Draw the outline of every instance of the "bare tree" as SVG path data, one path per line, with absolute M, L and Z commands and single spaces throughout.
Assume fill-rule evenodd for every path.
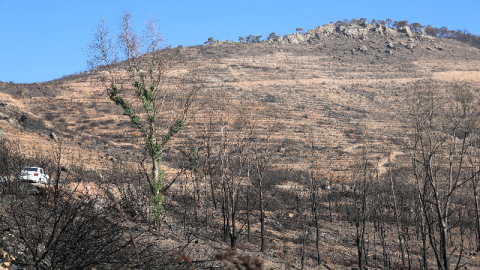
M 472 146 L 471 135 L 479 118 L 477 111 L 473 106 L 469 86 L 463 83 L 449 84 L 443 87 L 439 83 L 432 81 L 422 81 L 415 84 L 412 89 L 410 106 L 411 132 L 409 137 L 409 146 L 415 180 L 417 185 L 419 202 L 421 207 L 430 245 L 434 253 L 438 268 L 444 270 L 450 270 L 452 256 L 457 256 L 455 269 L 459 269 L 463 251 L 463 239 L 459 242 L 450 241 L 453 227 L 450 221 L 452 217 L 453 201 L 456 196 L 461 194 L 461 188 L 467 183 L 471 181 L 478 171 L 473 173 L 466 167 L 469 150 Z
M 357 257 L 359 269 L 363 269 L 366 263 L 365 246 L 365 238 L 367 225 L 368 205 L 368 197 L 367 192 L 368 188 L 367 186 L 370 181 L 371 173 L 369 170 L 368 165 L 369 163 L 366 157 L 366 153 L 363 153 L 362 161 L 361 166 L 361 173 L 355 176 L 354 181 L 354 201 L 353 206 L 355 210 L 356 243 L 357 251 Z
M 129 230 L 122 225 L 123 219 L 122 213 L 118 211 L 115 202 L 110 197 L 97 194 L 90 194 L 80 190 L 79 183 L 74 182 L 69 178 L 68 174 L 62 177 L 61 186 L 59 182 L 60 176 L 56 176 L 56 180 L 44 185 L 35 186 L 28 183 L 22 183 L 20 179 L 14 178 L 9 186 L 9 195 L 0 197 L 0 204 L 7 210 L 0 220 L 1 225 L 8 228 L 13 238 L 11 245 L 19 244 L 23 246 L 22 251 L 16 259 L 28 268 L 37 269 L 72 269 L 101 268 L 140 267 L 140 261 L 147 266 L 151 258 L 143 257 L 148 245 L 136 246 L 135 241 L 138 235 L 129 234 Z M 53 158 L 42 156 L 35 156 L 27 158 L 17 151 L 16 143 L 3 142 L 7 145 L 0 145 L 0 161 L 7 157 L 19 165 L 26 164 L 39 164 L 51 171 L 59 167 L 60 158 L 62 151 L 58 150 Z M 107 190 L 99 187 L 98 192 L 105 194 Z M 81 169 L 78 177 L 82 178 Z
M 267 134 L 266 138 L 257 137 L 253 132 L 250 140 L 254 142 L 251 144 L 251 148 L 253 151 L 253 159 L 254 165 L 257 175 L 257 181 L 254 186 L 258 189 L 260 217 L 261 233 L 261 252 L 265 252 L 265 236 L 266 232 L 265 227 L 264 189 L 264 181 L 266 177 L 266 172 L 270 163 L 272 156 L 272 152 L 270 142 L 270 138 L 272 130 L 272 126 L 267 128 Z M 255 123 L 255 119 L 252 119 L 254 123 L 250 130 L 254 131 L 256 127 Z

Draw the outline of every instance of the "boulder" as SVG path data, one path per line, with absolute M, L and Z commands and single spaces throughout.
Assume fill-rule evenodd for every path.
M 384 35 L 383 26 L 383 25 L 377 23 L 374 30 L 375 33 L 380 35 Z
M 53 132 L 51 132 L 50 135 L 51 139 L 52 139 L 56 142 L 58 142 L 58 136 Z
M 359 38 L 363 36 L 368 34 L 368 29 L 355 24 L 350 26 L 341 25 L 337 28 L 337 32 L 344 35 L 348 37 L 355 38 Z
M 368 47 L 364 45 L 362 46 L 360 46 L 359 49 L 360 51 L 366 53 L 368 51 Z
M 406 47 L 408 48 L 406 49 L 413 49 L 415 45 L 414 41 L 410 41 L 408 42 Z
M 404 33 L 409 37 L 413 37 L 414 35 L 411 31 L 409 27 L 407 26 L 403 26 L 405 27 L 399 27 L 398 30 L 399 31 L 402 33 Z
M 292 35 L 294 35 L 296 39 L 300 42 L 304 42 L 305 40 L 304 36 L 303 34 L 299 32 L 296 32 Z
M 370 24 L 366 22 L 360 22 L 359 25 L 367 29 L 368 30 L 373 29 L 375 26 L 372 24 Z
M 383 31 L 385 36 L 388 37 L 396 37 L 397 35 L 397 31 L 391 28 L 384 26 L 383 27 Z
M 294 34 L 289 34 L 285 35 L 285 37 L 288 41 L 288 43 L 293 44 L 298 44 L 304 42 L 305 39 L 304 38 L 303 34 L 299 32 L 295 32 Z
M 314 42 L 321 39 L 321 34 L 317 33 L 313 32 L 315 31 L 309 30 L 304 36 L 305 41 L 308 42 Z
M 333 23 L 329 23 L 318 27 L 312 30 L 315 34 L 319 34 L 324 36 L 325 37 L 329 36 L 335 33 L 336 29 L 335 25 Z
M 0 118 L 0 125 L 8 126 L 11 127 L 18 128 L 19 126 L 18 122 L 15 119 L 11 118 Z

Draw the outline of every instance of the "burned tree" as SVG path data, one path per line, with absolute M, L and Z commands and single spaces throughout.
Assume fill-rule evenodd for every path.
M 450 270 L 452 258 L 456 256 L 455 269 L 459 268 L 463 250 L 463 238 L 454 242 L 451 237 L 455 230 L 461 230 L 461 228 L 455 228 L 452 221 L 453 217 L 452 212 L 461 210 L 461 206 L 454 202 L 464 191 L 463 187 L 473 179 L 478 172 L 471 173 L 471 167 L 467 163 L 469 151 L 473 147 L 472 136 L 479 118 L 478 112 L 474 107 L 469 86 L 462 83 L 448 84 L 442 87 L 437 81 L 422 81 L 415 84 L 412 88 L 410 107 L 410 131 L 408 144 L 413 168 L 413 173 L 418 193 L 418 199 L 430 246 L 433 250 L 438 268 L 444 270 Z

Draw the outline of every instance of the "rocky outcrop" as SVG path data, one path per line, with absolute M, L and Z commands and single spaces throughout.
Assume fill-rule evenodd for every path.
M 284 44 L 291 44 L 314 43 L 331 36 L 341 36 L 364 40 L 368 39 L 368 35 L 381 35 L 390 38 L 394 38 L 402 34 L 403 34 L 411 38 L 420 37 L 424 37 L 428 36 L 422 28 L 418 33 L 412 32 L 410 28 L 407 26 L 396 28 L 391 28 L 381 24 L 371 24 L 364 22 L 358 22 L 360 23 L 348 24 L 337 24 L 331 23 L 320 26 L 310 30 L 306 33 L 296 32 L 292 34 L 288 34 L 283 37 L 277 36 L 275 39 L 271 39 L 267 42 L 271 44 L 277 43 Z
M 352 38 L 360 38 L 363 36 L 364 36 L 368 35 L 369 29 L 369 28 L 354 24 L 354 25 L 349 26 L 347 25 L 341 25 L 337 28 L 337 32 L 342 35 Z
M 322 39 L 320 38 L 327 37 L 336 33 L 336 27 L 333 23 L 329 23 L 321 26 L 319 26 L 313 29 L 309 30 L 305 36 L 306 39 L 309 40 L 313 38 Z
M 409 37 L 412 38 L 410 37 L 414 37 L 414 34 L 413 34 L 408 26 L 403 26 L 405 27 L 400 27 L 399 26 L 398 31 L 405 34 Z
M 382 26 L 384 29 L 384 34 L 385 36 L 390 38 L 392 37 L 396 37 L 398 33 L 395 29 L 384 26 Z
M 15 117 L 11 115 L 6 113 L 0 112 L 0 125 L 17 128 L 21 127 L 20 126 L 20 124 L 18 122 L 15 118 Z
M 359 51 L 366 53 L 368 51 L 368 47 L 366 46 L 360 46 L 359 49 Z
M 285 36 L 286 40 L 291 44 L 299 44 L 304 42 L 305 40 L 304 36 L 303 34 L 299 32 L 295 32 L 294 34 L 289 34 Z
M 407 43 L 406 48 L 409 49 L 413 49 L 415 46 L 415 41 L 412 39 L 410 39 Z

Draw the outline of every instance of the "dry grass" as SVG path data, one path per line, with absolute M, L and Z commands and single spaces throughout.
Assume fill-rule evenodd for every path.
M 392 162 L 403 155 L 401 141 L 404 131 L 402 119 L 410 85 L 419 79 L 433 78 L 442 82 L 469 81 L 476 96 L 480 95 L 480 50 L 471 48 L 453 40 L 417 40 L 414 50 L 400 48 L 391 55 L 385 53 L 386 43 L 404 41 L 401 36 L 391 40 L 375 37 L 365 41 L 332 37 L 318 44 L 308 45 L 227 44 L 216 46 L 182 48 L 172 75 L 185 73 L 188 68 L 197 67 L 209 80 L 208 87 L 199 95 L 199 102 L 203 107 L 194 108 L 195 114 L 182 134 L 175 139 L 166 154 L 175 158 L 180 156 L 176 148 L 197 135 L 193 123 L 204 123 L 206 106 L 226 100 L 226 106 L 232 116 L 241 115 L 251 119 L 255 116 L 259 137 L 267 138 L 266 127 L 273 123 L 277 126 L 269 139 L 274 153 L 272 169 L 303 170 L 315 161 L 321 173 L 334 173 L 336 179 L 346 179 L 356 172 L 351 168 L 367 144 L 370 150 L 369 158 L 377 162 L 380 175 L 388 170 L 386 153 L 390 150 Z M 63 162 L 67 164 L 83 164 L 88 170 L 108 169 L 112 164 L 111 158 L 120 158 L 135 167 L 135 156 L 143 150 L 140 135 L 127 124 L 128 120 L 105 96 L 102 87 L 92 83 L 93 76 L 47 84 L 56 97 L 28 97 L 16 96 L 6 91 L 0 92 L 0 99 L 29 116 L 29 121 L 43 121 L 45 128 L 2 128 L 9 138 L 14 138 L 22 145 L 26 155 L 53 153 L 59 146 L 48 137 L 50 130 L 54 130 L 65 140 Z M 324 223 L 322 229 L 325 235 L 322 241 L 326 262 L 338 269 L 349 267 L 354 259 L 352 247 L 336 236 L 353 234 L 353 228 L 349 224 Z M 265 258 L 267 268 L 283 267 L 287 259 L 298 265 L 298 244 L 278 240 L 298 237 L 297 231 L 279 231 L 269 228 L 271 257 Z M 175 162 L 167 163 L 167 175 L 173 175 L 177 170 Z M 370 46 L 367 54 L 352 50 L 363 44 Z M 444 51 L 430 51 L 425 48 L 440 44 Z M 287 181 L 278 185 L 296 185 L 296 181 Z M 286 248 L 288 258 L 277 255 Z M 240 242 L 249 250 L 250 243 Z M 231 117 L 233 126 L 235 117 Z

